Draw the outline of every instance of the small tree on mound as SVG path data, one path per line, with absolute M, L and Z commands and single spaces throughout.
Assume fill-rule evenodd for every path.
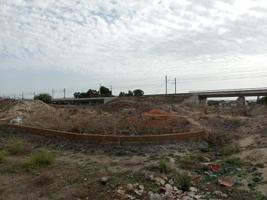
M 144 91 L 140 89 L 137 89 L 133 91 L 134 96 L 143 96 L 144 95 Z
M 111 90 L 103 86 L 101 86 L 100 89 L 100 95 L 103 97 L 107 97 L 112 96 L 112 94 Z
M 262 104 L 267 105 L 267 96 L 260 98 L 257 102 L 258 104 Z
M 40 100 L 44 102 L 45 103 L 50 104 L 52 101 L 52 96 L 48 94 L 44 93 L 43 94 L 39 94 L 35 96 L 34 95 L 34 100 Z

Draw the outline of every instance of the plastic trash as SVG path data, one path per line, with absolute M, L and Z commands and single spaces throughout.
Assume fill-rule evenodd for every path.
M 17 125 L 21 125 L 22 123 L 22 118 L 18 116 L 17 117 L 11 120 L 10 123 L 11 124 Z

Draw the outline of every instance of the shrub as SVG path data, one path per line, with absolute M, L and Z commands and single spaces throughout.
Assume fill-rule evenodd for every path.
M 159 165 L 159 171 L 162 173 L 168 173 L 169 171 L 168 165 L 167 164 L 165 160 L 160 160 Z
M 163 173 L 167 174 L 167 173 L 171 172 L 171 170 L 168 165 L 166 161 L 164 160 L 160 160 L 158 164 L 149 166 L 148 165 L 147 170 L 152 171 Z
M 260 98 L 257 102 L 258 104 L 262 104 L 267 105 L 267 96 Z
M 190 186 L 191 188 L 192 181 L 190 176 L 186 173 L 181 173 L 183 174 L 178 174 L 176 178 L 176 183 L 178 188 L 183 191 L 189 191 Z
M 19 154 L 29 151 L 30 148 L 28 144 L 21 140 L 14 140 L 10 141 L 10 142 L 7 147 L 8 152 L 11 154 Z
M 35 96 L 34 95 L 34 100 L 40 100 L 44 102 L 45 103 L 50 104 L 52 101 L 52 96 L 48 94 L 44 93 L 43 94 L 39 94 Z
M 134 96 L 143 96 L 144 95 L 144 91 L 140 89 L 137 89 L 133 91 Z
M 44 167 L 48 166 L 54 163 L 55 157 L 53 153 L 45 149 L 43 149 L 39 151 L 34 153 L 28 158 L 24 164 L 25 169 L 28 171 L 35 170 Z
M 8 154 L 5 150 L 0 150 L 0 163 L 4 162 L 4 161 L 6 158 Z
M 226 164 L 237 167 L 242 167 L 245 163 L 246 162 L 238 157 L 229 157 L 224 160 Z
M 112 96 L 112 91 L 107 88 L 103 86 L 101 86 L 100 89 L 100 95 L 103 97 L 107 97 Z

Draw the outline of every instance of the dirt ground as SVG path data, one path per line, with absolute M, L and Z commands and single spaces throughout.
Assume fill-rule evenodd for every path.
M 0 117 L 1 123 L 8 122 L 19 115 L 23 120 L 23 124 L 39 127 L 87 133 L 122 134 L 130 135 L 151 134 L 163 134 L 175 132 L 183 132 L 198 129 L 203 129 L 207 132 L 207 136 L 201 140 L 167 145 L 119 147 L 105 146 L 91 146 L 52 140 L 48 138 L 0 131 L 0 199 L 121 199 L 193 199 L 248 199 L 265 200 L 267 193 L 267 129 L 266 108 L 261 106 L 238 108 L 195 107 L 182 104 L 174 99 L 127 99 L 123 98 L 102 106 L 93 107 L 69 106 L 50 106 L 38 101 L 10 101 L 0 102 Z M 33 153 L 41 149 L 47 149 L 55 155 L 55 161 L 47 166 L 33 170 L 25 170 L 23 164 Z M 11 147 L 15 140 L 30 148 L 25 152 L 21 146 L 14 155 Z M 184 191 L 181 186 L 186 183 L 186 179 L 181 179 L 185 173 L 191 180 L 189 189 Z M 7 152 L 6 158 L 1 161 L 1 152 Z

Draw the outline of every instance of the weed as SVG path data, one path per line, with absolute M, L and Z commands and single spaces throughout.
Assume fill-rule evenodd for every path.
M 166 160 L 160 160 L 158 164 L 154 165 L 153 165 L 146 167 L 147 170 L 152 171 L 158 172 L 166 174 L 172 171 L 170 170 L 172 169 L 170 169 Z
M 118 187 L 119 183 L 120 182 L 118 177 L 112 177 L 108 180 L 107 185 L 108 186 L 113 189 L 116 189 L 114 188 Z
M 168 173 L 169 171 L 169 169 L 165 160 L 160 160 L 159 165 L 159 171 L 162 173 Z
M 11 140 L 7 147 L 8 152 L 11 154 L 21 154 L 25 152 L 29 151 L 29 144 L 28 144 L 21 140 L 15 139 L 16 140 Z
M 4 162 L 8 154 L 9 153 L 4 150 L 0 150 L 0 163 Z
M 55 157 L 53 153 L 45 149 L 43 149 L 39 151 L 32 154 L 26 161 L 23 166 L 27 171 L 38 170 L 40 168 L 48 166 L 54 163 Z
M 224 160 L 226 164 L 227 164 L 234 167 L 241 167 L 245 165 L 245 161 L 237 157 L 229 157 Z
M 221 154 L 224 156 L 229 156 L 235 153 L 238 153 L 240 151 L 239 146 L 235 143 L 231 143 L 233 144 L 229 144 L 227 145 L 222 147 L 221 150 Z
M 196 166 L 200 164 L 198 163 L 202 161 L 202 160 L 201 156 L 197 154 L 189 154 L 181 158 L 177 161 L 179 165 L 182 169 L 190 169 L 197 168 Z
M 260 168 L 264 168 L 265 167 L 264 163 L 258 163 L 254 165 L 256 166 L 254 167 Z
M 257 192 L 255 198 L 255 200 L 267 200 L 267 197 L 262 194 L 263 193 Z
M 143 178 L 144 180 L 145 175 L 144 173 L 139 171 L 140 172 L 130 172 L 126 177 L 127 181 L 133 183 L 142 181 Z
M 58 194 L 54 192 L 49 192 L 48 195 L 48 199 L 51 200 L 55 200 L 59 199 Z
M 184 173 L 180 174 L 179 173 L 176 177 L 176 180 L 175 181 L 179 189 L 183 191 L 188 191 L 191 185 L 192 179 L 191 181 L 191 177 L 188 174 Z

